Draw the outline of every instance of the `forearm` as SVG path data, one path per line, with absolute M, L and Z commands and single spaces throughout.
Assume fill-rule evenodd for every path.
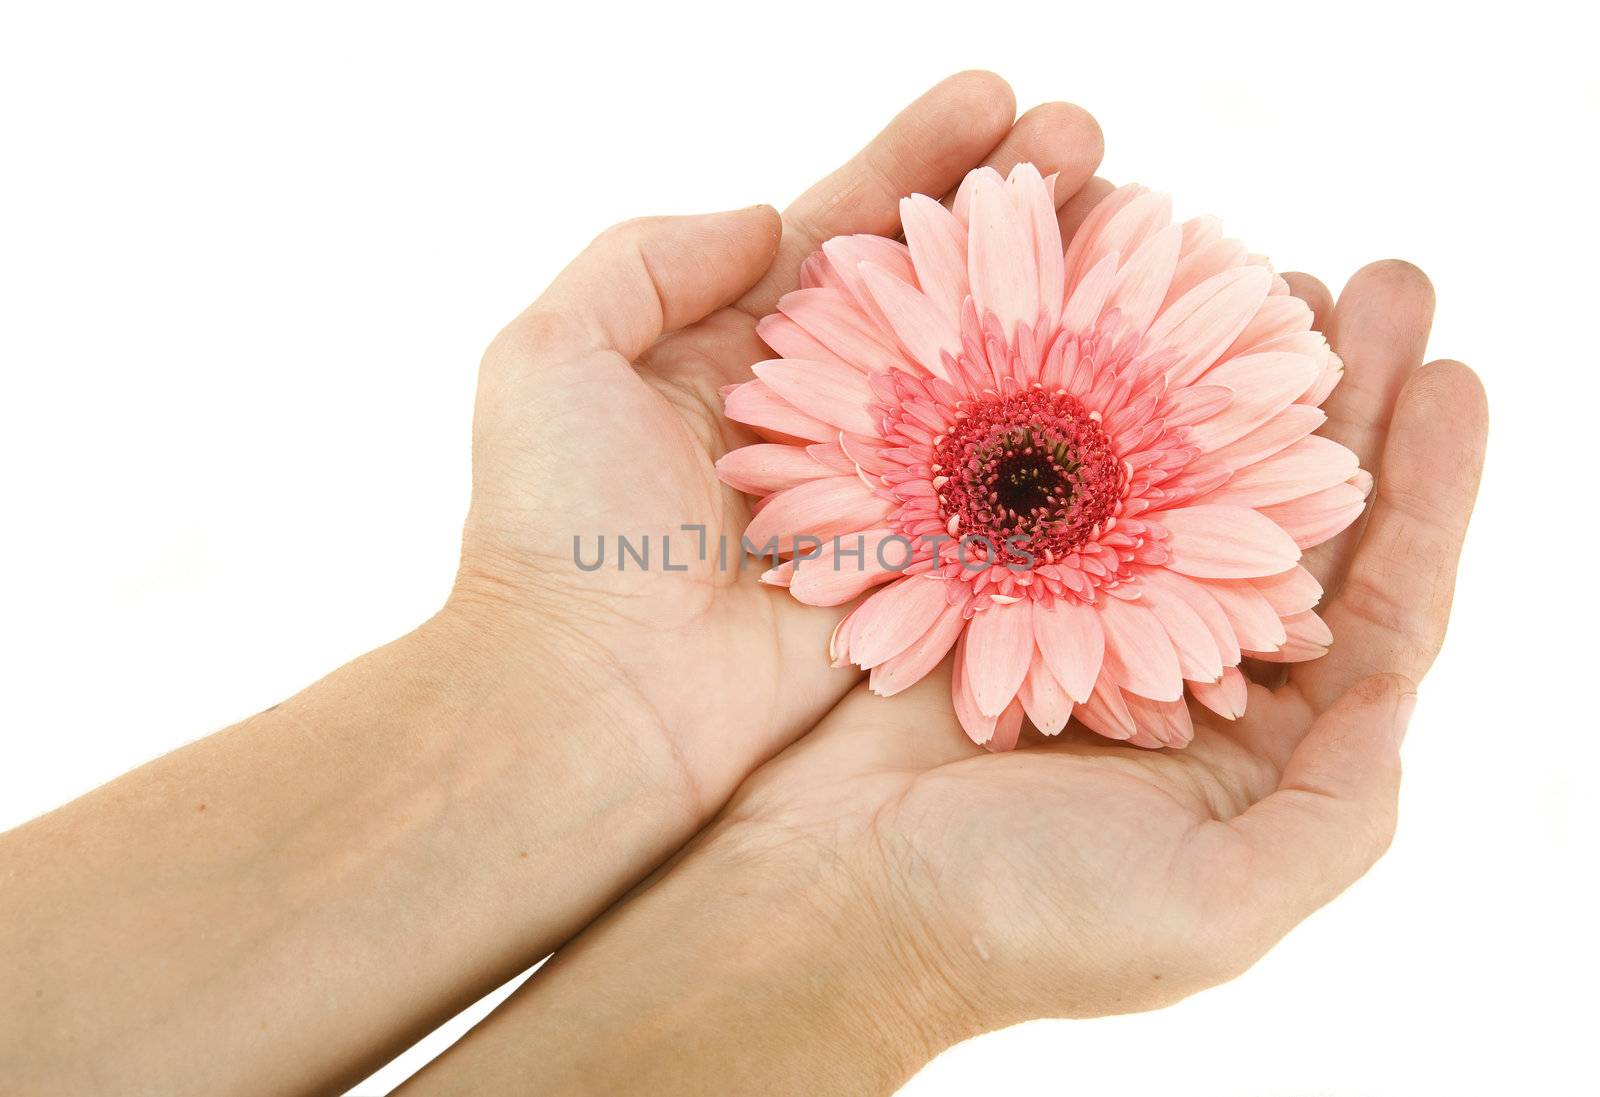
M 622 727 L 623 713 L 588 712 L 521 660 L 475 654 L 458 622 L 444 619 L 354 662 L 279 706 L 150 764 L 0 839 L 0 1072 L 15 1093 L 292 1093 L 349 1083 L 436 1022 L 564 940 L 692 830 L 666 758 L 651 755 L 648 738 Z
M 800 874 L 786 858 L 754 856 L 712 836 L 642 892 L 617 907 L 563 950 L 503 1007 L 401 1090 L 408 1097 L 442 1094 L 746 1094 L 878 1094 L 891 1092 L 939 1050 L 969 1033 L 946 988 L 929 981 L 917 959 L 899 954 L 888 913 L 871 902 L 836 865 Z

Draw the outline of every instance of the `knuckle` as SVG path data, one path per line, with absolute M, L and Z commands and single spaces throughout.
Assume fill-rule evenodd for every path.
M 651 229 L 664 219 L 658 216 L 641 216 L 628 219 L 614 224 L 603 230 L 596 239 L 596 243 L 629 247 L 635 246 L 650 234 Z
M 1405 602 L 1394 595 L 1387 585 L 1366 571 L 1352 573 L 1339 592 L 1339 603 L 1348 613 L 1369 624 L 1389 629 L 1401 629 L 1413 611 Z
M 539 354 L 543 349 L 571 341 L 581 334 L 576 322 L 564 312 L 535 304 L 527 309 L 499 332 L 484 350 L 479 369 L 492 371 L 506 363 L 524 361 Z

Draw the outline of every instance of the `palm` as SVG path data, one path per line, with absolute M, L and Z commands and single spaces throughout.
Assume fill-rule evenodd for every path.
M 1048 952 L 1049 938 L 1070 925 L 1118 925 L 1149 931 L 1124 936 L 1128 950 L 1154 955 L 1164 946 L 1159 935 L 1193 923 L 1192 903 L 1225 908 L 1232 853 L 1224 833 L 1204 834 L 1207 823 L 1229 820 L 1276 789 L 1282 765 L 1237 729 L 1209 726 L 1197 706 L 1195 740 L 1186 750 L 1157 752 L 1116 745 L 1074 727 L 1055 739 L 1030 741 L 1017 751 L 993 755 L 973 745 L 948 713 L 948 677 L 938 674 L 891 702 L 854 692 L 822 727 L 750 779 L 729 814 L 759 831 L 776 826 L 787 839 L 806 834 L 822 849 L 862 851 L 902 887 L 937 909 L 917 912 L 946 926 L 973 927 L 985 951 Z M 1298 738 L 1303 706 L 1255 687 L 1248 729 L 1265 740 Z M 1215 885 L 1215 893 L 1197 891 L 1174 900 L 1175 878 Z
M 1184 751 L 1150 751 L 1118 745 L 1071 725 L 1058 739 L 1035 737 L 1010 754 L 990 755 L 967 740 L 950 711 L 948 673 L 940 673 L 890 702 L 856 691 L 813 733 L 751 779 L 729 813 L 754 837 L 806 835 L 870 879 L 891 878 L 896 894 L 913 896 L 911 916 L 938 937 L 1016 961 L 1022 974 L 1041 963 L 1073 963 L 1063 939 L 1086 928 L 1111 935 L 1116 965 L 1191 972 L 1192 986 L 1170 978 L 1127 987 L 1104 971 L 1056 971 L 1072 984 L 1119 987 L 1116 1002 L 1068 1003 L 1060 1011 L 1142 1008 L 1213 982 L 1252 960 L 1306 911 L 1280 896 L 1292 893 L 1318 904 L 1366 867 L 1386 842 L 1398 769 L 1387 733 L 1351 720 L 1380 671 L 1418 682 L 1437 651 L 1482 454 L 1483 396 L 1470 372 L 1450 362 L 1418 369 L 1432 294 L 1412 267 L 1379 263 L 1356 276 L 1335 313 L 1319 285 L 1298 281 L 1347 363 L 1347 380 L 1330 405 L 1330 431 L 1358 449 L 1381 487 L 1367 525 L 1327 545 L 1307 562 L 1329 592 L 1323 606 L 1336 640 L 1329 656 L 1291 669 L 1263 667 L 1252 685 L 1247 715 L 1231 723 L 1191 705 L 1196 737 Z M 1212 970 L 1193 958 L 1197 930 L 1243 941 L 1234 951 L 1201 948 L 1222 965 Z
M 554 605 L 582 605 L 583 633 L 650 705 L 661 727 L 693 729 L 680 745 L 700 771 L 718 769 L 708 780 L 729 784 L 799 731 L 852 681 L 818 657 L 838 613 L 800 605 L 759 583 L 763 565 L 742 553 L 739 540 L 751 515 L 745 498 L 718 482 L 713 463 L 726 450 L 751 440 L 722 419 L 718 386 L 743 376 L 763 355 L 753 316 L 731 306 L 655 344 L 635 363 L 607 353 L 560 365 L 540 377 L 539 403 L 550 409 L 536 449 L 524 452 L 530 461 L 508 523 L 516 553 L 544 561 L 555 584 Z M 592 571 L 574 565 L 574 537 L 585 568 L 603 554 L 603 565 Z M 539 473 L 556 460 L 567 473 L 559 478 Z M 624 553 L 619 537 L 647 556 L 643 562 Z M 557 454 L 584 454 L 580 461 L 561 460 Z

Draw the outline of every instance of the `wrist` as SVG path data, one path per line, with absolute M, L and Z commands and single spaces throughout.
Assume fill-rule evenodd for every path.
M 758 979 L 793 992 L 795 1008 L 808 1015 L 813 1046 L 829 1049 L 847 1075 L 849 1092 L 890 1092 L 944 1049 L 985 1029 L 954 982 L 944 952 L 924 930 L 902 882 L 890 878 L 886 861 L 871 852 L 871 843 L 834 842 L 816 835 L 790 833 L 766 823 L 745 823 L 735 819 L 712 830 L 693 855 L 703 901 L 720 909 L 729 896 L 736 897 L 735 915 L 724 930 L 745 945 L 745 956 L 731 955 Z
M 707 816 L 699 789 L 654 710 L 590 638 L 564 625 L 558 613 L 510 601 L 481 582 L 462 580 L 441 610 L 405 640 L 454 683 L 451 691 L 482 737 L 505 742 L 529 767 L 549 766 L 552 753 L 561 755 L 562 771 L 572 768 L 627 788 L 660 824 L 669 825 L 678 843 L 688 838 Z
M 888 1094 L 945 1047 L 973 1032 L 935 965 L 915 955 L 893 904 L 852 865 L 774 840 L 775 830 L 747 833 L 740 823 L 723 823 L 704 834 L 674 864 L 574 940 L 477 1034 L 442 1057 L 416 1080 L 420 1092 L 458 1093 L 469 1080 L 475 1092 L 522 1092 L 533 1077 L 545 1093 L 648 1092 L 664 1097 L 712 1092 Z
M 593 690 L 567 661 L 528 643 L 514 644 L 472 615 L 449 606 L 407 635 L 356 660 L 281 706 L 276 714 L 329 739 L 326 729 L 348 725 L 360 740 L 330 764 L 361 782 L 356 814 L 423 830 L 429 846 L 470 872 L 475 899 L 487 913 L 477 927 L 497 926 L 486 956 L 503 965 L 494 977 L 501 980 L 571 937 L 690 838 L 702 820 L 690 810 L 670 752 L 639 733 L 640 716 L 615 694 Z M 388 826 L 373 837 L 374 847 L 386 848 L 399 840 Z

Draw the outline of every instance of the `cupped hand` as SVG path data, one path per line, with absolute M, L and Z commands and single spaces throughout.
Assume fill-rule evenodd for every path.
M 760 569 L 739 550 L 749 506 L 714 476 L 715 459 L 752 438 L 723 419 L 718 389 L 749 377 L 750 365 L 770 356 L 755 325 L 798 280 L 800 263 L 826 239 L 844 233 L 897 234 L 899 198 L 914 192 L 944 194 L 978 163 L 1004 171 L 1022 159 L 1059 174 L 1058 193 L 1065 201 L 1091 176 L 1102 152 L 1098 127 L 1083 110 L 1063 104 L 1042 105 L 1013 122 L 1014 100 L 1003 80 L 975 71 L 948 78 L 912 104 L 857 156 L 805 193 L 782 217 L 764 205 L 724 214 L 632 221 L 605 232 L 490 346 L 482 366 L 474 432 L 474 484 L 460 576 L 450 607 L 530 673 L 546 668 L 569 686 L 575 705 L 594 709 L 610 726 L 654 734 L 704 813 L 714 808 L 755 765 L 813 724 L 857 679 L 820 656 L 840 612 L 807 608 L 759 583 Z M 649 548 L 648 562 L 620 555 L 619 536 Z
M 1335 308 L 1320 283 L 1289 275 L 1346 362 L 1346 379 L 1329 402 L 1326 432 L 1357 451 L 1378 485 L 1367 519 L 1306 561 L 1327 590 L 1323 611 L 1336 639 L 1328 656 L 1290 669 L 1264 668 L 1242 719 L 1231 723 L 1193 705 L 1196 736 L 1188 749 L 1153 751 L 1113 744 L 1089 733 L 1028 741 L 1016 752 L 991 755 L 971 743 L 950 711 L 948 677 L 937 675 L 889 701 L 857 688 L 809 735 L 746 782 L 707 842 L 783 872 L 839 883 L 851 905 L 878 912 L 884 950 L 901 958 L 907 981 L 942 1005 L 929 1010 L 946 1040 L 1033 1016 L 1085 1016 L 1152 1008 L 1230 977 L 1248 966 L 1291 927 L 1362 874 L 1386 848 L 1395 826 L 1400 744 L 1417 688 L 1445 634 L 1458 554 L 1478 484 L 1486 427 L 1484 394 L 1470 369 L 1446 360 L 1419 367 L 1432 313 L 1432 291 L 1419 270 L 1389 261 L 1359 271 Z

